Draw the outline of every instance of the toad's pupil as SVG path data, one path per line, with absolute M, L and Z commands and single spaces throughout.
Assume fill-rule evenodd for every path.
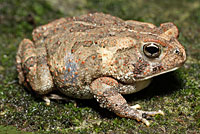
M 159 52 L 159 48 L 157 46 L 153 45 L 150 45 L 146 47 L 146 51 L 150 53 L 152 55 Z
M 150 58 L 155 58 L 159 57 L 159 56 L 161 52 L 161 50 L 159 49 L 161 49 L 158 44 L 152 43 L 147 43 L 149 44 L 145 44 L 143 47 L 143 50 L 145 55 Z

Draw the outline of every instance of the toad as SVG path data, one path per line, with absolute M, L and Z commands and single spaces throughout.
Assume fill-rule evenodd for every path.
M 139 91 L 147 87 L 150 83 L 153 77 L 178 69 L 186 60 L 186 55 L 184 47 L 178 42 L 178 28 L 172 23 L 163 23 L 158 27 L 152 24 L 130 20 L 125 21 L 117 17 L 102 13 L 93 13 L 75 17 L 59 19 L 34 29 L 32 35 L 34 40 L 25 39 L 20 43 L 17 54 L 16 59 L 18 73 L 19 83 L 34 91 L 38 94 L 44 97 L 47 102 L 51 101 L 45 96 L 54 90 L 58 90 L 66 96 L 82 99 L 88 99 L 95 98 L 99 102 L 101 107 L 106 108 L 121 117 L 125 117 L 135 119 L 144 123 L 149 126 L 149 122 L 144 116 L 153 116 L 157 114 L 164 114 L 161 110 L 157 111 L 145 111 L 141 110 L 139 105 L 130 106 L 124 98 L 122 94 L 131 94 Z

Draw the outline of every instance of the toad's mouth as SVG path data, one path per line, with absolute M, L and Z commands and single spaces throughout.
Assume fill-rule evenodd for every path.
M 174 67 L 176 68 L 169 69 L 169 70 L 158 73 L 145 77 L 137 79 L 137 81 L 141 81 L 150 79 L 159 75 L 163 74 L 177 70 L 179 67 Z

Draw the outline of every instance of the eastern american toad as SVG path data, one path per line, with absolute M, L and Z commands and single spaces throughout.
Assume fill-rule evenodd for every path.
M 157 27 L 153 24 L 135 21 L 131 20 L 125 21 L 121 19 L 107 14 L 99 13 L 95 13 L 69 18 L 62 18 L 49 23 L 49 24 L 38 27 L 33 32 L 33 41 L 25 39 L 20 43 L 16 58 L 19 82 L 39 94 L 44 96 L 54 90 L 58 90 L 67 96 L 83 99 L 89 99 L 94 97 L 99 102 L 101 106 L 110 110 L 122 117 L 132 118 L 142 122 L 149 126 L 149 122 L 142 115 L 150 115 L 163 114 L 162 110 L 149 112 L 140 110 L 139 111 L 140 105 L 130 106 L 128 105 L 122 94 L 131 94 L 147 87 L 150 83 L 152 77 L 168 72 L 172 71 L 180 67 L 186 60 L 186 54 L 183 46 L 177 41 L 178 33 L 178 28 L 172 23 L 164 23 Z

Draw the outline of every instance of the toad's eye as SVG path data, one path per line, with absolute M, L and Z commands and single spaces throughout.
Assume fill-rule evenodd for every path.
M 143 49 L 144 54 L 149 58 L 155 58 L 159 57 L 161 53 L 161 49 L 160 45 L 157 44 L 152 42 L 153 43 L 150 43 L 144 44 Z

